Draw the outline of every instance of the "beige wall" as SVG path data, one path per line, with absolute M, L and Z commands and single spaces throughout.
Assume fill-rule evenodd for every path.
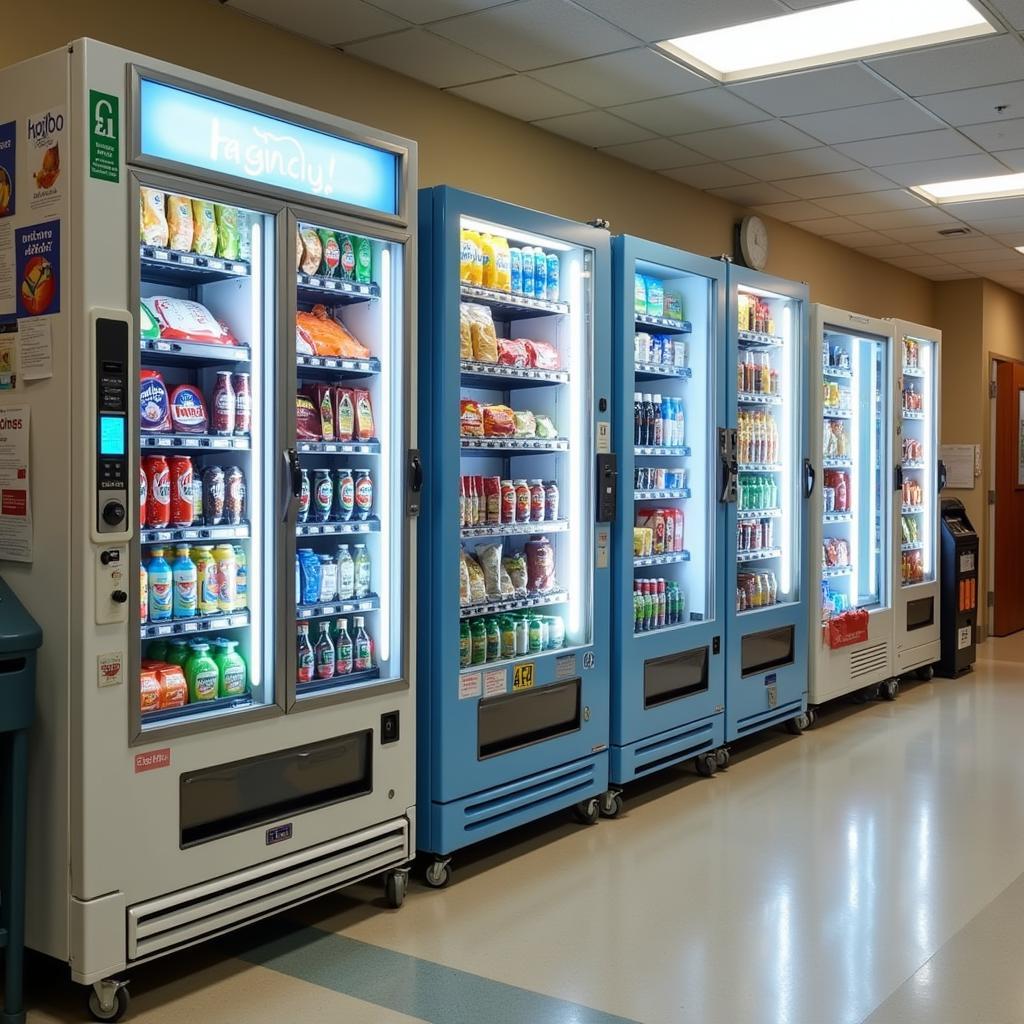
M 0 67 L 88 35 L 419 140 L 421 184 L 449 184 L 576 219 L 608 218 L 615 233 L 630 233 L 710 256 L 732 251 L 732 227 L 740 211 L 728 203 L 391 72 L 364 63 L 242 15 L 211 0 L 54 0 L 40 17 L 18 19 L 18 30 L 0 32 Z M 932 285 L 929 281 L 773 220 L 769 272 L 809 283 L 815 300 L 872 315 L 893 315 L 928 322 L 932 309 Z

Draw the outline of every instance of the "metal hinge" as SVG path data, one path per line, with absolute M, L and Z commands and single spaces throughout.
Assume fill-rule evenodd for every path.
M 993 399 L 997 397 L 997 382 L 994 380 L 990 380 L 989 385 L 989 397 Z
M 996 503 L 996 490 L 988 490 L 988 504 L 993 507 Z

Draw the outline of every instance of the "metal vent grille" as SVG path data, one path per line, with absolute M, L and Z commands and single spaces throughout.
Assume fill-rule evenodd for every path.
M 885 671 L 887 663 L 887 645 L 884 641 L 869 647 L 863 648 L 850 655 L 851 678 L 857 678 L 861 676 Z

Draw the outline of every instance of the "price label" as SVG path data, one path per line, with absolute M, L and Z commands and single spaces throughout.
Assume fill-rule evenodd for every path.
M 529 663 L 522 663 L 515 666 L 513 672 L 513 682 L 512 687 L 513 691 L 525 690 L 533 687 L 535 683 L 535 664 L 531 662 Z

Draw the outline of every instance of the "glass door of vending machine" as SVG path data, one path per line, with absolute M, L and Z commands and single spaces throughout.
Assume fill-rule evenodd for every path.
M 403 600 L 406 568 L 404 450 L 409 402 L 402 399 L 410 386 L 403 342 L 405 234 L 377 227 L 371 236 L 365 226 L 297 211 L 289 221 L 287 255 L 294 260 L 294 416 L 289 416 L 291 463 L 289 467 L 294 501 L 288 512 L 295 536 L 294 584 L 295 654 L 289 681 L 289 705 L 319 706 L 370 686 L 381 686 L 403 677 Z
M 276 464 L 270 453 L 276 448 L 274 291 L 277 209 L 250 196 L 243 202 L 225 189 L 182 184 L 163 175 L 133 176 L 133 237 L 141 239 L 132 258 L 134 291 L 139 311 L 140 409 L 136 435 L 140 454 L 140 529 L 131 549 L 136 563 L 140 654 L 139 692 L 133 715 L 133 741 L 150 741 L 157 732 L 208 729 L 283 707 L 284 691 L 275 684 L 275 572 L 278 537 L 273 499 Z
M 820 506 L 814 501 L 809 532 L 811 561 L 820 573 L 820 601 L 810 600 L 811 656 L 810 704 L 817 705 L 835 697 L 879 683 L 889 686 L 892 675 L 891 537 L 893 493 L 891 393 L 893 340 L 889 322 L 815 305 L 810 393 L 812 458 L 820 484 Z
M 716 425 L 722 405 L 722 355 L 717 340 L 725 320 L 725 264 L 624 235 L 613 240 L 615 429 L 621 479 L 614 582 L 611 781 L 616 785 L 691 758 L 703 774 L 711 774 L 717 763 L 714 752 L 721 749 L 724 764 L 724 658 L 720 643 L 723 627 L 722 589 L 715 560 L 721 535 Z
M 923 676 L 931 678 L 932 666 L 940 657 L 939 586 L 939 492 L 944 482 L 938 449 L 940 345 L 940 331 L 895 320 L 899 372 L 895 379 L 897 492 L 899 499 L 894 534 L 894 589 L 896 596 L 894 671 L 897 676 L 915 669 Z
M 729 269 L 730 370 L 728 383 L 731 431 L 720 444 L 726 471 L 723 498 L 727 504 L 727 569 L 736 581 L 729 619 L 726 688 L 726 741 L 784 721 L 798 729 L 806 726 L 806 601 L 804 507 L 814 485 L 806 454 L 805 348 L 807 337 L 807 288 L 731 265 Z

